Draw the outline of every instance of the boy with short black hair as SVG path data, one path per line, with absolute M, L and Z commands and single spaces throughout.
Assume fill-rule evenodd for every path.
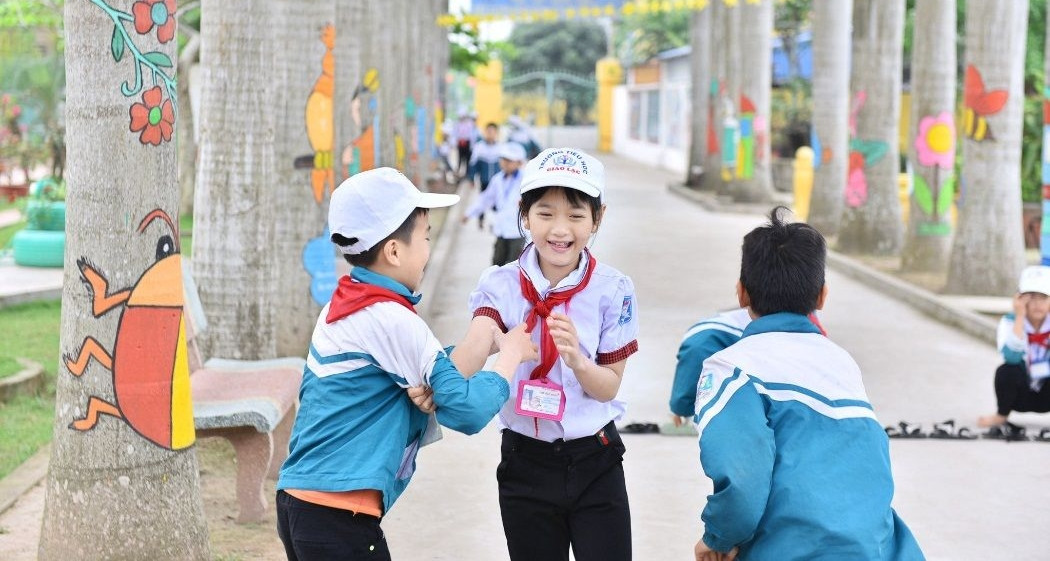
M 468 435 L 480 431 L 509 398 L 508 381 L 522 361 L 536 359 L 536 352 L 524 328 L 494 335 L 501 353 L 492 368 L 465 380 L 413 306 L 421 299 L 417 292 L 430 253 L 428 209 L 454 205 L 459 196 L 421 193 L 402 173 L 388 167 L 354 174 L 333 192 L 330 204 L 329 227 L 333 241 L 354 267 L 349 275 L 342 277 L 330 303 L 322 309 L 313 333 L 300 391 L 300 406 L 291 435 L 289 455 L 281 469 L 277 489 L 278 531 L 290 560 L 331 559 L 391 559 L 379 522 L 410 482 L 418 448 L 441 437 L 434 421 Z M 434 396 L 415 405 L 404 390 L 429 385 Z
M 744 330 L 740 341 L 705 360 L 698 387 L 695 420 L 700 437 L 701 463 L 715 486 L 702 515 L 706 530 L 695 548 L 695 560 L 756 559 L 787 559 L 916 560 L 925 558 L 912 534 L 891 507 L 893 488 L 887 438 L 868 401 L 859 368 L 847 352 L 828 340 L 805 315 L 823 307 L 826 296 L 825 273 L 826 246 L 822 235 L 806 223 L 784 223 L 779 206 L 771 212 L 769 224 L 756 228 L 744 237 L 738 293 L 740 305 L 748 308 L 753 320 Z

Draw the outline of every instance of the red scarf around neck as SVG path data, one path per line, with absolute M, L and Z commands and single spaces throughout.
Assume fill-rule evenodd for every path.
M 367 283 L 354 281 L 348 275 L 341 277 L 331 300 L 328 313 L 325 321 L 330 324 L 376 303 L 390 301 L 400 304 L 415 313 L 417 313 L 410 301 L 403 296 L 391 290 Z
M 596 259 L 588 253 L 588 262 L 584 276 L 578 284 L 570 289 L 559 291 L 550 291 L 545 299 L 541 299 L 532 282 L 523 270 L 519 270 L 519 278 L 522 295 L 532 306 L 525 319 L 527 329 L 530 333 L 539 323 L 540 327 L 540 354 L 541 358 L 540 363 L 531 373 L 530 379 L 544 378 L 549 373 L 558 357 L 558 353 L 555 343 L 545 320 L 556 306 L 563 304 L 567 306 L 573 296 L 584 289 L 588 284 L 596 265 Z

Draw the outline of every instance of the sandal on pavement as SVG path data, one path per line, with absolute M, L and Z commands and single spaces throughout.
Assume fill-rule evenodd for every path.
M 983 434 L 983 438 L 989 439 L 1002 440 L 1009 442 L 1016 441 L 1025 441 L 1030 440 L 1025 433 L 1025 428 L 1021 426 L 1008 422 L 999 425 L 991 427 L 987 432 Z
M 933 431 L 929 434 L 929 438 L 938 439 L 953 439 L 970 440 L 975 439 L 978 437 L 972 434 L 969 428 L 965 427 L 960 427 L 956 430 L 954 419 L 950 419 L 943 422 L 934 424 Z
M 922 432 L 921 425 L 913 424 L 903 421 L 898 422 L 898 428 L 887 426 L 883 428 L 889 438 L 914 439 L 928 438 L 926 434 Z
M 632 423 L 626 425 L 619 429 L 619 432 L 624 433 L 642 434 L 651 433 L 659 433 L 660 431 L 659 426 L 654 423 Z
M 1050 442 L 1050 428 L 1043 428 L 1038 434 L 1037 436 L 1032 437 L 1033 440 L 1043 442 Z

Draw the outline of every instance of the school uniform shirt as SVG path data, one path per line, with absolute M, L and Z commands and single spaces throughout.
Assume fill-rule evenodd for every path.
M 523 238 L 523 232 L 521 228 L 519 212 L 521 174 L 520 170 L 508 176 L 502 171 L 496 174 L 491 180 L 487 189 L 480 192 L 464 215 L 470 218 L 480 216 L 489 209 L 495 208 L 495 219 L 489 222 L 492 233 L 499 238 L 510 239 Z
M 1024 320 L 1024 332 L 1027 340 L 1019 339 L 1013 331 L 1016 321 L 1015 314 L 1009 313 L 1002 317 L 997 328 L 997 344 L 1006 364 L 1025 364 L 1031 378 L 1031 386 L 1034 391 L 1039 391 L 1046 380 L 1050 375 L 1050 355 L 1047 348 L 1050 344 L 1050 325 L 1044 321 L 1042 334 L 1025 318 Z
M 609 365 L 624 360 L 637 351 L 638 323 L 634 287 L 630 278 L 614 268 L 597 261 L 587 287 L 574 295 L 568 305 L 556 305 L 552 311 L 568 314 L 577 329 L 581 354 L 600 365 Z M 569 440 L 593 435 L 610 422 L 621 418 L 625 410 L 625 403 L 617 398 L 603 403 L 586 394 L 573 372 L 559 357 L 547 375 L 548 379 L 562 386 L 567 401 L 561 422 L 519 415 L 515 411 L 520 382 L 528 379 L 537 362 L 531 361 L 519 365 L 510 387 L 511 395 L 499 414 L 500 426 L 529 437 L 549 442 L 559 439 Z M 522 294 L 519 270 L 525 273 L 542 299 L 550 292 L 571 289 L 584 280 L 591 254 L 585 248 L 579 267 L 553 288 L 540 271 L 535 245 L 529 243 L 517 262 L 498 267 L 492 266 L 484 271 L 475 290 L 470 294 L 469 304 L 474 316 L 485 315 L 495 320 L 505 332 L 524 322 L 532 307 Z M 532 332 L 532 341 L 539 346 L 541 330 L 535 327 Z
M 810 319 L 798 314 L 777 313 L 755 319 L 744 330 L 741 341 L 705 360 L 696 405 L 701 464 L 715 486 L 703 511 L 704 542 L 718 552 L 737 546 L 740 559 L 830 559 L 911 561 L 925 558 L 911 533 L 891 507 L 893 488 L 887 438 L 867 398 L 859 368 L 850 355 L 823 335 Z
M 500 172 L 499 161 L 500 146 L 499 143 L 490 143 L 486 141 L 482 141 L 474 144 L 470 160 L 470 167 L 473 171 L 471 175 L 476 174 L 484 189 L 495 175 Z
M 735 310 L 724 312 L 695 324 L 685 333 L 677 355 L 677 363 L 669 405 L 673 414 L 683 417 L 692 417 L 695 413 L 694 408 L 697 391 L 697 386 L 704 361 L 715 353 L 728 347 L 739 340 L 744 328 L 752 321 L 747 308 L 740 308 Z
M 386 514 L 411 480 L 419 447 L 431 439 L 428 430 L 430 417 L 416 408 L 404 388 L 429 384 L 433 389 L 437 423 L 469 435 L 478 432 L 490 421 L 510 394 L 506 381 L 494 372 L 482 371 L 467 380 L 461 375 L 424 321 L 406 304 L 420 301 L 402 284 L 362 267 L 354 267 L 339 283 L 365 283 L 384 288 L 404 297 L 406 302 L 380 301 L 329 323 L 328 316 L 336 297 L 322 309 L 314 330 L 299 395 L 300 405 L 291 434 L 289 454 L 281 469 L 277 489 L 337 492 L 368 489 L 380 490 Z

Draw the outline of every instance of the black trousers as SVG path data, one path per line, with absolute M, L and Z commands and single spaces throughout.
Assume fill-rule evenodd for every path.
M 501 462 L 497 470 L 500 506 L 510 557 L 513 561 L 568 561 L 570 544 L 576 561 L 629 561 L 632 557 L 630 514 L 622 464 L 625 449 L 613 423 L 609 423 L 597 436 L 549 443 L 527 437 L 508 430 L 503 431 Z
M 524 247 L 525 242 L 524 238 L 503 238 L 497 237 L 495 241 L 492 262 L 493 265 L 501 266 L 514 261 L 518 259 Z
M 1039 391 L 1032 390 L 1030 383 L 1030 378 L 1025 364 L 1002 364 L 996 371 L 994 384 L 997 400 L 997 414 L 1007 416 L 1011 411 L 1026 412 L 1037 412 L 1041 413 L 1050 412 L 1050 380 L 1043 384 Z
M 321 561 L 336 560 L 355 561 L 362 560 L 389 561 L 391 557 L 378 518 L 371 516 L 303 501 L 279 490 L 276 496 L 278 533 L 284 545 L 288 561 Z

